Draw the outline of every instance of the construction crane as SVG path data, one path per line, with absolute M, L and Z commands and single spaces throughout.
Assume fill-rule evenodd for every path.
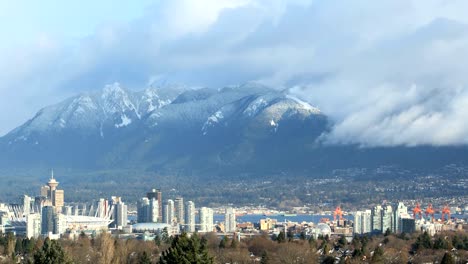
M 417 203 L 415 208 L 413 210 L 413 215 L 414 219 L 416 219 L 416 215 L 419 215 L 420 220 L 422 217 L 422 211 L 420 207 L 420 205 L 421 204 Z
M 429 203 L 427 209 L 426 207 L 425 213 L 426 217 L 429 215 L 433 216 L 432 217 L 432 222 L 434 219 L 434 212 L 435 212 L 433 208 L 431 203 Z
M 336 218 L 338 214 L 339 216 L 339 220 L 342 220 L 343 218 L 343 211 L 342 211 L 340 206 L 337 206 L 335 210 L 333 215 L 334 217 L 334 221 L 336 221 Z
M 447 216 L 447 220 L 450 220 L 451 215 L 450 210 L 450 209 L 447 204 L 446 204 L 442 210 L 442 213 L 441 218 L 443 222 L 445 218 L 444 219 L 445 214 Z

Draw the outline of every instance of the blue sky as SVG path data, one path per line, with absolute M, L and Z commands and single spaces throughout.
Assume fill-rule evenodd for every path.
M 8 36 L 8 42 L 3 41 L 0 45 L 23 45 L 42 35 L 50 35 L 72 42 L 78 38 L 82 38 L 93 33 L 98 27 L 108 23 L 127 23 L 140 17 L 144 14 L 146 8 L 151 5 L 151 1 L 144 0 L 134 1 L 125 0 L 117 1 L 106 0 L 94 1 L 85 0 L 81 1 L 72 0 L 68 1 L 51 0 L 35 1 L 18 0 L 16 1 L 0 1 L 0 23 L 5 26 L 0 27 L 0 34 L 3 36 Z
M 254 81 L 279 89 L 288 89 L 297 96 L 318 107 L 334 121 L 335 125 L 325 139 L 335 143 L 355 143 L 374 146 L 405 145 L 455 145 L 468 143 L 468 75 L 465 71 L 468 67 L 468 2 L 463 0 L 383 0 L 379 1 L 357 0 L 182 0 L 148 1 L 14 1 L 0 0 L 0 135 L 4 134 L 33 116 L 40 108 L 81 92 L 90 92 L 102 89 L 106 84 L 118 82 L 127 89 L 144 89 L 154 82 L 182 83 L 191 86 L 217 87 Z

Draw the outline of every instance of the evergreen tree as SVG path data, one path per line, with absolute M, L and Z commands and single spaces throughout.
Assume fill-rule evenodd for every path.
M 209 256 L 206 244 L 201 242 L 201 239 L 197 235 L 193 235 L 189 238 L 186 233 L 184 233 L 174 238 L 172 242 L 170 248 L 163 252 L 160 258 L 159 263 L 164 264 L 181 263 L 182 264 L 186 263 L 195 264 L 210 264 L 214 262 L 212 257 Z
M 309 245 L 312 247 L 316 247 L 316 241 L 314 237 L 313 236 L 312 234 L 308 240 Z
M 288 241 L 292 241 L 294 237 L 294 232 L 293 234 L 292 230 L 288 230 L 287 233 Z
M 424 233 L 417 237 L 415 244 L 413 246 L 415 250 L 426 249 L 430 249 L 433 247 L 432 244 L 431 238 L 427 232 L 424 232 Z
M 374 254 L 373 254 L 371 263 L 384 263 L 384 259 L 383 256 L 384 252 L 382 248 L 383 247 L 378 246 L 374 251 Z
M 391 232 L 390 228 L 387 228 L 384 234 L 384 236 L 388 236 L 392 233 Z
M 64 251 L 58 242 L 54 240 L 51 240 L 47 238 L 44 242 L 43 247 L 38 251 L 34 254 L 34 263 L 37 264 L 63 264 L 72 263 L 68 258 Z
M 335 258 L 331 256 L 326 256 L 322 261 L 321 263 L 324 264 L 334 264 L 335 262 Z
M 439 236 L 435 241 L 433 247 L 435 249 L 448 249 L 448 245 L 447 241 Z
M 138 263 L 141 264 L 151 264 L 152 262 L 151 263 L 151 259 L 150 257 L 146 251 L 142 251 L 144 252 L 140 254 L 138 259 Z
M 338 240 L 338 244 L 341 246 L 343 246 L 347 245 L 347 241 L 344 235 L 339 237 L 341 238 Z
M 169 237 L 168 228 L 166 227 L 162 230 L 161 237 L 162 242 L 167 243 L 169 242 Z
M 17 240 L 16 238 L 15 249 L 15 254 L 22 254 L 23 252 L 23 239 L 18 238 Z
M 306 240 L 306 235 L 304 231 L 301 231 L 300 236 L 299 234 L 299 239 L 302 240 Z
M 270 259 L 268 254 L 267 251 L 264 251 L 262 254 L 260 264 L 266 264 L 270 263 Z
M 276 241 L 279 243 L 282 243 L 286 241 L 286 236 L 284 231 L 281 231 L 277 237 Z
M 157 246 L 160 246 L 162 241 L 161 236 L 158 234 L 156 234 L 154 238 L 154 241 Z
M 443 257 L 441 261 L 441 264 L 455 264 L 455 262 L 451 254 L 447 252 L 446 252 Z
M 24 247 L 24 251 L 26 254 L 30 254 L 33 253 L 35 244 L 36 244 L 36 240 L 32 237 L 31 239 L 27 239 L 27 240 Z
M 228 240 L 227 236 L 224 236 L 220 242 L 219 244 L 219 248 L 226 248 Z
M 239 243 L 238 242 L 236 238 L 234 237 L 231 242 L 231 248 L 237 248 Z

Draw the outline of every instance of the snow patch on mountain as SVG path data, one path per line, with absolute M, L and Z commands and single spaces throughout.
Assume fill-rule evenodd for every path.
M 321 114 L 321 111 L 317 108 L 310 105 L 310 104 L 299 99 L 298 98 L 291 95 L 286 95 L 286 98 L 292 99 L 293 100 L 299 104 L 303 109 L 311 112 L 312 113 L 317 114 Z
M 248 116 L 253 116 L 255 115 L 262 109 L 266 106 L 268 105 L 268 103 L 263 97 L 259 97 L 253 102 L 244 110 L 244 114 L 245 114 Z
M 279 124 L 272 119 L 270 121 L 270 126 L 273 127 L 274 132 L 278 132 L 277 131 Z
M 130 111 L 136 114 L 139 119 L 140 117 L 136 107 L 130 99 L 128 94 L 125 90 L 121 88 L 119 83 L 115 83 L 105 87 L 101 96 L 102 103 L 102 107 L 105 113 L 108 114 L 124 113 Z
M 221 121 L 224 117 L 222 111 L 218 111 L 213 114 L 214 115 L 209 116 L 207 120 L 203 125 L 202 129 L 203 135 L 206 135 L 208 132 L 208 128 L 213 126 Z
M 124 114 L 124 115 L 121 116 L 121 123 L 117 124 L 115 124 L 115 127 L 118 128 L 124 127 L 130 125 L 132 122 L 132 120 Z

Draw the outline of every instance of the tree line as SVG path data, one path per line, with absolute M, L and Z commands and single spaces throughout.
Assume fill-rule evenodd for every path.
M 175 263 L 208 263 L 260 263 L 265 264 L 288 263 L 308 264 L 323 263 L 441 263 L 466 263 L 468 259 L 468 235 L 464 232 L 443 232 L 432 237 L 426 233 L 404 234 L 393 234 L 389 233 L 375 236 L 356 236 L 350 241 L 343 236 L 320 236 L 316 239 L 302 233 L 297 236 L 288 232 L 283 231 L 276 235 L 263 234 L 239 240 L 234 236 L 220 236 L 215 233 L 199 234 L 195 233 L 190 235 L 185 233 L 172 237 L 163 232 L 157 234 L 153 240 L 147 241 L 135 239 L 123 239 L 114 237 L 108 233 L 102 233 L 98 235 L 89 237 L 83 233 L 73 240 L 67 239 L 51 240 L 47 238 L 30 239 L 13 235 L 9 233 L 0 235 L 0 263 L 101 263 L 105 264 L 118 263 L 162 263 L 166 264 Z

